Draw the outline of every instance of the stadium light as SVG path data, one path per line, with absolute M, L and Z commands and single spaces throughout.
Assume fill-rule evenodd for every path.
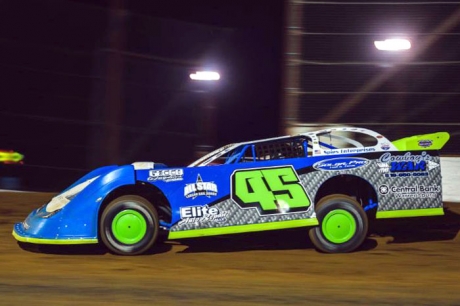
M 194 80 L 203 81 L 216 81 L 220 79 L 220 75 L 218 72 L 212 71 L 197 71 L 197 72 L 190 74 L 190 79 Z
M 374 44 L 377 49 L 383 51 L 400 51 L 407 50 L 411 48 L 411 44 L 409 40 L 400 38 L 402 39 L 387 39 L 383 41 L 374 41 Z

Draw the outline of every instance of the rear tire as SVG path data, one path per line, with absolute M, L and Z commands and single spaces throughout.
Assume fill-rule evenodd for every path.
M 128 195 L 117 198 L 108 204 L 101 215 L 100 224 L 100 237 L 106 247 L 112 252 L 121 255 L 136 255 L 144 253 L 152 247 L 156 240 L 158 235 L 159 229 L 158 213 L 154 206 L 146 199 L 135 195 Z
M 318 250 L 328 253 L 342 253 L 351 252 L 358 248 L 363 242 L 367 235 L 368 227 L 368 221 L 367 216 L 360 204 L 355 200 L 348 196 L 340 194 L 325 196 L 318 203 L 316 209 L 316 215 L 320 225 L 309 230 L 309 234 L 311 241 Z

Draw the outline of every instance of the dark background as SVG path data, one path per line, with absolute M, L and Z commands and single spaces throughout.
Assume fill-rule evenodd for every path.
M 290 116 L 283 117 L 286 126 L 305 128 L 328 124 L 347 124 L 375 129 L 392 140 L 413 135 L 442 131 L 448 131 L 452 138 L 442 150 L 442 154 L 460 154 L 459 108 L 460 88 L 460 2 L 450 1 L 391 1 L 361 0 L 357 1 L 293 1 L 289 12 L 287 37 L 289 41 L 284 52 L 287 58 L 286 75 L 290 76 L 284 88 L 287 105 L 291 110 Z M 400 37 L 409 39 L 413 45 L 410 50 L 399 52 L 378 51 L 374 46 L 374 41 Z
M 364 1 L 200 0 L 137 1 L 41 0 L 3 0 L 0 19 L 0 149 L 12 149 L 25 154 L 24 165 L 0 165 L 0 188 L 58 191 L 88 171 L 101 165 L 130 163 L 134 161 L 152 161 L 165 163 L 171 166 L 186 165 L 195 159 L 199 145 L 219 146 L 233 142 L 276 136 L 332 124 L 350 124 L 374 129 L 392 139 L 429 132 L 448 131 L 452 137 L 442 154 L 460 154 L 458 99 L 460 95 L 460 13 L 447 28 L 438 27 L 459 10 L 460 5 L 452 2 L 408 1 L 400 2 Z M 403 33 L 411 39 L 414 48 L 405 53 L 384 53 L 374 49 L 373 40 L 386 38 L 392 33 Z M 221 74 L 221 81 L 205 84 L 190 81 L 189 74 L 197 69 L 215 69 Z M 383 81 L 370 88 L 364 85 L 383 75 Z
M 279 135 L 279 110 L 281 69 L 283 1 L 86 1 L 56 0 L 31 1 L 15 0 L 2 2 L 0 21 L 0 132 L 1 148 L 17 150 L 25 155 L 24 164 L 21 168 L 22 185 L 31 188 L 60 188 L 94 167 L 114 163 L 125 163 L 148 160 L 174 165 L 184 165 L 194 160 L 196 146 L 203 143 L 203 124 L 211 115 L 201 106 L 207 101 L 212 101 L 216 107 L 210 145 L 218 146 L 231 142 Z M 199 84 L 188 79 L 191 71 L 204 68 L 216 69 L 221 75 L 221 81 L 213 84 Z M 17 172 L 19 167 L 8 166 L 1 168 L 5 175 L 9 172 Z

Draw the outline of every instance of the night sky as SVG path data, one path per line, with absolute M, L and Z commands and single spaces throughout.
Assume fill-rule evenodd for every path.
M 279 135 L 279 111 L 281 96 L 281 61 L 282 49 L 283 1 L 93 1 L 51 0 L 36 1 L 12 0 L 2 2 L 0 25 L 0 72 L 2 81 L 0 86 L 0 148 L 18 150 L 27 157 L 20 173 L 46 175 L 68 177 L 70 181 L 90 169 L 109 163 L 128 163 L 138 160 L 151 160 L 172 165 L 183 165 L 193 161 L 195 146 L 202 143 L 208 115 L 203 109 L 203 101 L 213 101 L 216 107 L 211 134 L 214 147 L 233 142 Z M 188 79 L 190 71 L 205 67 L 217 69 L 223 77 L 218 84 L 208 85 L 195 84 Z M 120 152 L 107 152 L 105 124 L 117 124 Z M 121 4 L 125 13 L 121 27 L 110 13 L 110 8 Z M 120 96 L 121 104 L 117 119 L 111 119 L 115 96 Z M 122 52 L 119 57 L 113 55 L 117 49 Z

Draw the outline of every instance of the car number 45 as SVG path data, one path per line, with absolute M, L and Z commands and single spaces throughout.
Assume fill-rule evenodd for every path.
M 277 167 L 275 168 L 252 169 L 244 170 L 238 170 L 233 173 L 231 178 L 232 184 L 232 191 L 231 198 L 243 208 L 256 207 L 262 215 L 306 211 L 312 203 L 300 182 L 295 170 L 291 167 Z

